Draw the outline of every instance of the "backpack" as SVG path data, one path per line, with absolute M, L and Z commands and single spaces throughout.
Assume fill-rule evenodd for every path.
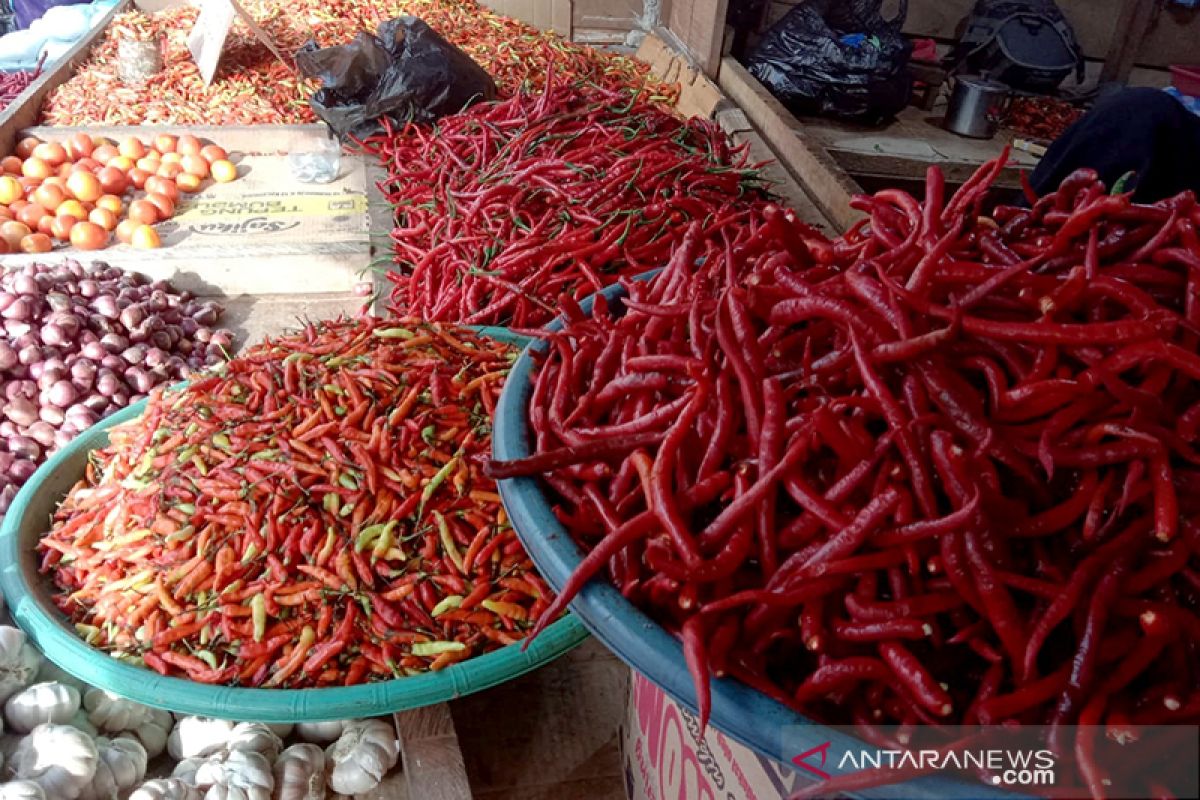
M 1082 81 L 1084 74 L 1083 54 L 1071 26 L 1053 0 L 978 0 L 970 15 L 964 21 L 964 30 L 949 60 L 954 71 L 981 74 L 1003 82 L 1016 89 L 1035 92 L 1053 92 L 1074 70 L 1077 81 Z

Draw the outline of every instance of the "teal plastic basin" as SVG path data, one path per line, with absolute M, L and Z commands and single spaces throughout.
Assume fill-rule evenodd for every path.
M 84 682 L 147 705 L 186 714 L 275 723 L 359 718 L 410 709 L 455 699 L 503 683 L 551 661 L 581 643 L 588 633 L 573 615 L 563 616 L 524 650 L 519 642 L 432 673 L 356 686 L 307 689 L 264 689 L 206 685 L 122 663 L 79 639 L 71 622 L 52 604 L 52 583 L 38 572 L 37 543 L 47 530 L 53 511 L 84 472 L 89 452 L 109 445 L 108 429 L 138 416 L 146 406 L 144 400 L 109 417 L 83 433 L 42 465 L 16 496 L 0 528 L 0 584 L 15 622 L 53 663 Z M 521 343 L 527 340 L 487 330 L 487 334 Z

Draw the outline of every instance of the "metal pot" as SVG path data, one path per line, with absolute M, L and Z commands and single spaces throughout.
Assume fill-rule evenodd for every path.
M 1011 96 L 1009 87 L 1001 83 L 976 76 L 959 76 L 956 80 L 943 126 L 951 132 L 970 138 L 989 139 L 995 135 L 998 125 L 1006 110 Z

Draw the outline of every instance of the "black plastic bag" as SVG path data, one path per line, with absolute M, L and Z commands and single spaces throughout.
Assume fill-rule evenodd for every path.
M 979 0 L 962 24 L 963 33 L 948 61 L 954 70 L 984 75 L 1003 82 L 1018 90 L 1051 93 L 1074 71 L 1079 84 L 1084 80 L 1085 60 L 1074 31 L 1059 7 L 1051 0 Z
M 362 31 L 348 44 L 321 49 L 310 41 L 296 55 L 297 66 L 306 77 L 319 79 L 323 85 L 309 100 L 314 111 L 343 140 L 351 136 L 362 139 L 383 130 L 382 119 L 386 118 L 397 126 L 407 121 L 431 122 L 443 116 L 458 112 L 473 102 L 495 99 L 496 86 L 487 72 L 462 51 L 442 38 L 420 19 L 406 15 L 380 24 L 376 37 Z
M 875 125 L 891 117 L 907 105 L 911 95 L 911 78 L 907 68 L 913 45 L 901 32 L 907 11 L 907 0 L 902 0 L 896 18 L 886 21 L 880 13 L 883 0 L 810 0 L 793 9 L 767 32 L 745 62 L 748 70 L 794 113 L 831 116 Z

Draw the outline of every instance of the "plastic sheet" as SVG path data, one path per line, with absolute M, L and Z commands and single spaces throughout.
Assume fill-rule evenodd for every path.
M 747 69 L 794 113 L 823 115 L 875 124 L 885 121 L 907 105 L 911 94 L 911 79 L 907 69 L 913 44 L 900 33 L 907 13 L 907 0 L 903 0 L 895 19 L 885 20 L 880 14 L 881 0 L 856 0 L 840 3 L 829 0 L 815 0 L 798 5 L 770 29 L 746 60 Z
M 429 122 L 458 111 L 475 101 L 495 99 L 496 87 L 490 76 L 464 52 L 445 40 L 418 18 L 406 16 L 382 22 L 375 36 L 362 31 L 348 44 L 320 49 L 310 41 L 296 54 L 297 65 L 304 76 L 319 79 L 324 86 L 309 99 L 314 112 L 340 137 L 364 138 L 382 130 L 382 118 L 397 126 L 407 121 Z

